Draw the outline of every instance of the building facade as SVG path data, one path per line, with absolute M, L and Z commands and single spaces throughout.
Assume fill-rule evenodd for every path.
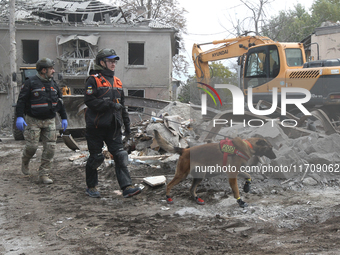
M 72 95 L 80 95 L 84 93 L 84 84 L 90 70 L 93 66 L 95 56 L 101 48 L 113 48 L 120 57 L 114 74 L 121 79 L 126 95 L 130 95 L 157 99 L 170 100 L 172 91 L 172 57 L 178 53 L 177 30 L 168 26 L 152 20 L 147 20 L 142 17 L 130 17 L 121 9 L 95 1 L 48 1 L 49 7 L 40 2 L 29 4 L 29 0 L 17 5 L 16 16 L 16 31 L 17 71 L 19 75 L 21 67 L 35 66 L 36 61 L 43 57 L 52 58 L 56 63 L 55 67 L 56 71 L 55 79 L 60 86 L 69 86 Z M 12 103 L 7 83 L 10 76 L 9 59 L 9 51 L 10 47 L 8 22 L 5 15 L 0 21 L 0 38 L 1 43 L 0 56 L 1 60 L 0 67 L 0 106 L 2 110 L 0 114 L 0 125 L 9 125 L 14 111 Z M 18 76 L 18 87 L 22 86 L 20 76 Z
M 338 23 L 324 22 L 321 27 L 315 28 L 315 32 L 309 36 L 303 41 L 306 46 L 307 52 L 308 61 L 318 60 L 331 59 L 340 58 L 340 26 Z

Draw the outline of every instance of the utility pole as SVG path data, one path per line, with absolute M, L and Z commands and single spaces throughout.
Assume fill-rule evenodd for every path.
M 14 81 L 13 76 L 15 74 L 17 70 L 16 57 L 16 38 L 15 33 L 16 35 L 15 20 L 15 0 L 10 0 L 9 3 L 10 14 L 9 17 L 9 24 L 10 44 L 10 49 L 9 53 L 10 63 L 10 85 L 9 87 L 11 95 L 12 103 L 15 104 L 18 95 L 16 77 Z

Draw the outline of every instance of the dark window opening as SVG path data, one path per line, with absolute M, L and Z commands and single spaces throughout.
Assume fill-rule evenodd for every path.
M 144 43 L 129 43 L 128 50 L 128 65 L 144 65 Z
M 39 41 L 37 40 L 22 40 L 23 50 L 23 62 L 26 64 L 34 64 L 38 61 L 39 57 Z
M 144 90 L 128 90 L 128 96 L 132 96 L 144 98 L 145 97 L 144 92 Z M 144 108 L 140 107 L 133 107 L 129 106 L 128 109 L 129 112 L 143 112 L 144 110 Z
M 88 58 L 90 57 L 90 53 L 89 49 L 91 46 L 86 42 L 82 40 L 78 40 L 79 46 L 79 48 L 82 52 L 83 58 Z

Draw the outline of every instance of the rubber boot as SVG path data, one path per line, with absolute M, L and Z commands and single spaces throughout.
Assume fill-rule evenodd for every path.
M 22 165 L 21 170 L 24 175 L 30 175 L 29 168 L 29 161 L 27 162 L 24 160 L 22 160 Z

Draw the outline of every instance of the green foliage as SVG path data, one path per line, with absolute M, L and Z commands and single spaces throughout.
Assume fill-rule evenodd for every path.
M 198 88 L 197 90 L 197 81 L 196 76 L 189 76 L 189 77 L 186 82 L 181 88 L 181 91 L 178 96 L 178 100 L 183 103 L 188 103 L 190 102 L 196 104 L 200 104 L 200 93 Z
M 216 62 L 212 62 L 209 64 L 210 68 L 210 73 L 211 77 L 218 77 L 222 79 L 227 79 L 231 77 L 232 76 L 232 72 L 230 71 L 228 67 L 226 67 L 219 61 L 214 61 Z
M 338 0 L 317 0 L 313 3 L 312 8 L 312 16 L 316 22 L 317 22 L 320 26 L 322 22 L 329 21 L 335 23 L 340 20 L 340 1 Z
M 278 15 L 273 17 L 262 27 L 263 35 L 267 36 L 272 39 L 277 41 L 284 42 L 298 42 L 302 40 L 314 31 L 314 27 L 312 18 L 304 8 L 301 4 L 297 4 L 293 10 L 286 11 L 281 11 Z
M 271 17 L 265 24 L 262 28 L 263 35 L 267 36 L 272 39 L 277 41 L 284 42 L 298 42 L 302 40 L 314 32 L 315 28 L 320 27 L 323 22 L 329 21 L 334 23 L 340 20 L 340 0 L 316 0 L 313 4 L 311 8 L 310 12 L 306 11 L 304 7 L 300 4 L 295 5 L 294 8 L 287 11 L 282 11 L 276 16 Z
M 183 103 L 189 103 L 190 101 L 190 93 L 191 87 L 195 86 L 197 83 L 191 78 L 196 76 L 189 76 L 189 78 L 185 84 L 181 87 L 181 90 L 178 96 L 178 100 Z

